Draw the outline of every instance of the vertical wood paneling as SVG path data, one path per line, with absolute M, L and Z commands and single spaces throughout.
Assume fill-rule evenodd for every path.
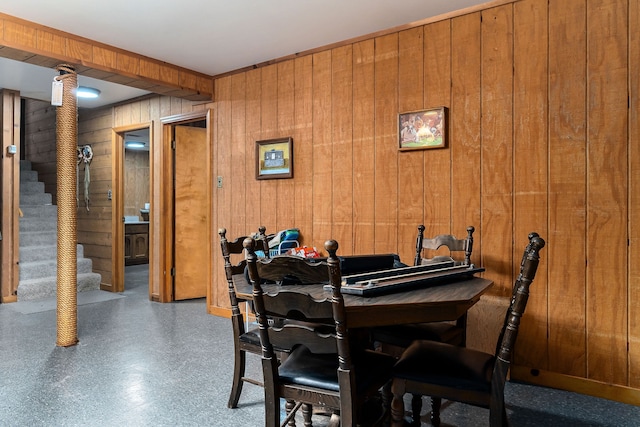
M 398 168 L 397 129 L 398 95 L 397 91 L 398 81 L 398 33 L 386 36 L 375 38 L 375 176 L 374 180 L 375 202 L 375 220 L 374 224 L 375 252 L 380 253 L 391 253 L 397 250 L 398 230 Z
M 214 192 L 226 188 L 230 194 L 231 200 L 229 213 L 229 232 L 228 237 L 233 238 L 253 232 L 257 232 L 259 225 L 246 224 L 246 200 L 245 189 L 248 183 L 254 183 L 254 175 L 247 175 L 243 166 L 247 160 L 245 127 L 247 122 L 245 113 L 246 83 L 246 74 L 239 74 L 231 77 L 231 96 L 230 100 L 231 112 L 231 134 L 228 139 L 231 143 L 227 145 L 222 139 L 218 140 L 216 164 L 222 178 L 222 188 L 215 188 Z M 224 165 L 223 158 L 230 156 L 228 164 Z M 221 137 L 225 136 L 224 131 L 219 128 Z M 227 153 L 221 153 L 227 148 Z M 213 182 L 218 182 L 216 176 Z
M 406 151 L 398 153 L 398 167 L 401 172 L 398 176 L 398 247 L 399 258 L 406 264 L 411 265 L 415 254 L 415 235 L 418 223 L 418 219 L 422 217 L 424 210 L 424 151 Z M 398 78 L 398 108 L 399 112 L 415 111 L 423 108 L 424 89 L 423 28 L 419 27 L 399 33 Z M 398 135 L 396 135 L 396 149 L 398 142 Z
M 585 269 L 586 249 L 584 238 L 586 234 L 586 122 L 586 6 L 584 0 L 570 0 L 562 3 L 554 2 L 549 3 L 549 185 L 548 193 L 549 205 L 549 226 L 548 245 L 546 249 L 549 274 L 549 336 L 548 341 L 549 369 L 564 372 L 570 375 L 586 376 L 586 297 L 585 293 L 586 273 Z
M 232 76 L 215 80 L 215 91 L 218 95 L 215 112 L 216 118 L 216 145 L 213 149 L 215 153 L 216 177 L 221 176 L 223 180 L 223 186 L 214 190 L 214 203 L 216 207 L 218 224 L 214 227 L 215 231 L 222 227 L 227 229 L 227 236 L 233 239 L 238 236 L 243 235 L 246 231 L 238 228 L 238 224 L 234 221 L 236 214 L 233 209 L 238 207 L 233 202 L 236 195 L 233 190 L 237 187 L 236 180 L 239 174 L 233 172 L 232 161 L 234 157 L 234 125 L 236 125 L 232 120 L 232 114 L 233 104 L 231 100 L 232 92 Z M 218 306 L 226 306 L 229 302 L 227 297 L 222 305 L 221 297 Z M 216 288 L 212 295 L 217 295 L 219 288 Z M 220 273 L 213 278 L 219 280 Z
M 80 111 L 78 125 L 78 145 L 91 145 L 94 155 L 90 166 L 91 178 L 89 189 L 89 194 L 91 201 L 90 210 L 79 209 L 77 217 L 78 241 L 84 248 L 84 257 L 92 259 L 93 271 L 101 275 L 101 284 L 112 284 L 111 240 L 112 212 L 111 202 L 105 196 L 112 183 L 111 153 L 112 145 L 112 129 L 114 117 L 122 117 L 122 114 L 112 114 L 110 109 L 92 110 Z M 128 115 L 131 110 L 139 110 L 138 104 L 134 103 L 125 108 Z M 84 180 L 85 170 L 81 166 L 78 178 L 81 184 Z M 83 186 L 79 185 L 79 197 L 81 206 L 83 206 Z M 51 143 L 55 144 L 55 135 Z
M 548 129 L 547 70 L 548 47 L 547 0 L 528 0 L 514 4 L 514 50 L 513 114 L 514 126 L 513 145 L 514 149 L 513 192 L 514 196 L 513 233 L 512 282 L 519 273 L 519 263 L 530 232 L 534 231 L 543 236 L 548 236 L 547 226 L 548 210 L 547 198 L 548 180 L 548 146 L 546 142 Z M 516 351 L 516 360 L 523 365 L 548 369 L 548 353 L 546 343 L 547 334 L 548 300 L 546 267 L 548 258 L 548 246 L 544 251 L 527 306 L 527 321 L 522 324 L 521 334 Z
M 352 144 L 353 136 L 353 92 L 352 88 L 353 76 L 353 54 L 351 45 L 332 49 L 332 132 L 333 150 L 332 181 L 333 204 L 332 215 L 332 234 L 321 239 L 333 238 L 339 243 L 341 255 L 349 255 L 353 253 L 353 164 L 353 148 Z
M 481 264 L 491 273 L 494 281 L 493 292 L 510 297 L 512 285 L 512 239 L 504 239 L 512 233 L 513 203 L 513 165 L 513 101 L 512 97 L 513 79 L 513 52 L 512 5 L 499 7 L 482 11 L 481 80 L 481 198 L 482 216 L 481 220 L 482 240 Z
M 139 102 L 140 108 L 140 122 L 143 123 L 147 123 L 152 121 L 151 108 L 151 99 L 144 99 Z
M 637 261 L 640 257 L 640 200 L 640 32 L 632 30 L 640 27 L 640 2 L 632 1 L 629 5 L 629 32 L 630 36 L 629 57 L 630 94 L 629 129 L 629 152 L 630 160 L 629 183 L 629 205 L 630 241 L 628 258 L 629 272 L 629 297 L 628 302 L 629 316 L 629 387 L 640 388 L 640 311 L 638 307 L 640 299 L 640 265 Z
M 159 119 L 161 117 L 160 113 L 161 97 L 156 97 L 149 100 L 149 117 L 145 119 L 152 122 L 151 133 L 153 137 L 150 141 L 150 156 L 151 208 L 155 211 L 150 217 L 150 230 L 149 243 L 150 241 L 149 261 L 150 297 L 159 297 L 160 280 L 155 280 L 160 277 L 160 257 L 163 256 L 157 248 L 160 240 L 159 213 L 159 198 L 157 195 L 161 193 L 160 151 L 159 147 L 161 147 L 160 135 L 162 135 L 162 125 Z
M 183 100 L 179 98 L 169 98 L 169 101 L 170 115 L 178 115 L 182 113 L 183 111 Z
M 332 213 L 332 206 L 334 202 L 332 191 L 332 169 L 331 98 L 331 51 L 327 51 L 313 55 L 313 148 L 312 163 L 313 221 L 312 241 L 318 242 L 320 250 L 325 251 L 320 242 L 326 241 L 332 233 L 331 223 Z
M 294 110 L 295 106 L 294 99 L 294 65 L 293 61 L 287 61 L 277 65 L 277 87 L 278 91 L 277 102 L 277 137 L 281 138 L 292 136 L 294 125 Z M 277 185 L 277 194 L 275 211 L 277 212 L 276 223 L 276 230 L 273 231 L 296 227 L 295 220 L 295 206 L 290 202 L 294 200 L 295 190 L 293 179 L 281 179 L 276 181 Z M 294 162 L 294 177 L 297 168 Z M 293 150 L 295 151 L 296 142 L 294 139 L 294 146 Z
M 450 146 L 452 163 L 451 178 L 451 229 L 456 233 L 460 230 L 465 230 L 468 225 L 475 225 L 477 234 L 474 243 L 474 258 L 479 260 L 482 253 L 482 240 L 484 236 L 480 221 L 481 170 L 480 141 L 480 50 L 480 13 L 473 13 L 452 20 L 451 64 L 452 87 L 450 121 Z
M 244 165 L 244 170 L 247 177 L 247 182 L 245 187 L 246 199 L 249 205 L 246 211 L 246 219 L 247 227 L 258 227 L 264 224 L 261 219 L 260 213 L 262 209 L 260 193 L 260 186 L 255 179 L 255 166 L 256 158 L 255 151 L 256 141 L 261 140 L 261 129 L 260 125 L 261 109 L 261 69 L 257 69 L 247 72 L 246 105 L 246 140 L 245 151 L 247 155 Z M 267 229 L 267 233 L 274 233 L 278 230 L 272 229 Z M 242 171 L 242 165 L 237 165 L 238 169 Z M 265 209 L 270 208 L 266 204 Z
M 277 131 L 278 85 L 277 73 L 278 71 L 277 65 L 273 65 L 262 68 L 261 92 L 260 139 L 266 140 L 278 137 Z M 261 210 L 260 220 L 270 233 L 274 233 L 278 231 L 277 224 L 277 189 L 278 187 L 277 180 L 262 180 L 257 182 L 260 188 Z
M 354 44 L 353 51 L 353 96 L 354 100 L 353 111 L 353 178 L 354 192 L 353 197 L 354 219 L 353 233 L 354 245 L 354 253 L 372 253 L 374 248 L 374 177 L 375 159 L 373 147 L 374 143 L 375 104 L 374 99 L 374 40 L 369 40 Z
M 140 213 L 140 209 L 144 208 L 144 204 L 150 201 L 150 197 L 149 186 L 144 184 L 149 183 L 149 152 L 145 151 L 125 150 L 124 182 L 126 190 L 124 196 L 124 215 L 129 216 L 137 216 L 141 221 Z M 79 183 L 83 182 L 83 175 L 86 173 L 83 166 L 81 166 L 81 174 L 79 177 Z M 79 194 L 82 194 L 82 188 L 79 188 Z M 106 192 L 100 191 L 100 196 Z M 82 205 L 82 195 L 80 198 Z M 103 196 L 98 198 L 102 200 Z
M 424 189 L 423 201 L 424 211 L 420 223 L 425 225 L 425 235 L 431 236 L 452 233 L 461 237 L 466 227 L 458 230 L 451 230 L 451 183 L 452 175 L 451 146 L 456 142 L 449 138 L 447 149 L 428 150 L 423 153 L 424 169 L 423 183 Z M 451 20 L 445 20 L 424 27 L 424 48 L 423 52 L 424 66 L 424 107 L 429 108 L 441 106 L 451 108 L 451 88 L 452 84 L 451 69 Z M 479 256 L 477 261 L 474 253 L 474 262 L 479 263 Z M 448 120 L 451 121 L 453 117 L 449 115 Z M 417 233 L 417 229 L 413 229 L 413 233 Z M 471 225 L 478 226 L 478 224 L 466 224 Z
M 587 338 L 588 378 L 626 385 L 628 372 L 627 349 L 628 308 L 627 303 L 627 205 L 628 159 L 626 142 L 628 137 L 627 107 L 628 103 L 627 84 L 627 2 L 622 0 L 589 1 L 587 13 L 588 44 L 587 61 L 587 97 L 588 101 L 587 160 Z
M 312 188 L 313 146 L 312 142 L 313 116 L 312 112 L 313 106 L 312 56 L 305 56 L 294 60 L 295 88 L 295 102 L 294 121 L 295 125 L 293 133 L 294 143 L 294 175 L 295 197 L 291 207 L 294 212 L 294 224 L 301 230 L 302 240 L 307 246 L 313 246 L 312 234 L 313 226 L 313 195 L 308 189 Z
M 485 276 L 496 281 L 497 305 L 505 301 L 528 231 L 539 231 L 548 242 L 522 325 L 516 357 L 517 368 L 536 368 L 558 374 L 599 380 L 610 384 L 640 387 L 640 315 L 638 309 L 640 275 L 637 263 L 640 161 L 638 111 L 639 72 L 638 3 L 621 0 L 549 0 L 528 0 L 444 20 L 415 29 L 379 37 L 218 79 L 214 123 L 214 174 L 223 176 L 223 189 L 211 189 L 217 200 L 213 213 L 214 230 L 223 225 L 239 235 L 264 223 L 272 233 L 291 220 L 303 232 L 304 244 L 322 247 L 324 239 L 338 236 L 344 252 L 353 241 L 352 253 L 400 252 L 404 261 L 408 241 L 412 250 L 417 225 L 424 220 L 432 234 L 444 232 L 463 233 L 467 225 L 476 225 L 474 262 L 487 267 Z M 83 141 L 90 141 L 95 149 L 95 188 L 108 188 L 111 179 L 109 138 L 111 126 L 151 121 L 204 106 L 167 96 L 80 115 Z M 402 109 L 450 106 L 448 148 L 397 153 L 397 115 Z M 291 134 L 294 138 L 295 174 L 292 180 L 255 181 L 255 141 Z M 55 145 L 46 134 L 55 130 L 54 110 L 49 106 L 27 109 L 27 151 L 48 180 L 55 179 Z M 109 234 L 98 230 L 111 214 L 109 203 L 97 197 L 95 209 L 83 220 L 81 237 L 98 256 L 94 263 L 110 281 Z M 215 262 L 211 307 L 228 305 L 222 271 Z M 288 207 L 294 215 L 284 220 L 276 214 L 283 200 L 292 199 Z M 490 322 L 492 307 L 474 315 L 479 322 Z M 151 276 L 156 295 L 162 273 L 152 269 Z M 154 125 L 155 144 L 161 144 L 160 126 Z M 250 203 L 243 216 L 232 212 Z M 153 195 L 162 192 L 154 177 Z M 631 110 L 626 109 L 629 88 Z

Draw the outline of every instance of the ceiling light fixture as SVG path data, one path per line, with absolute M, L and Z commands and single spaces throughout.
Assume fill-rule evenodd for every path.
M 89 87 L 79 86 L 77 89 L 76 94 L 78 98 L 96 98 L 101 94 L 100 90 L 93 88 Z
M 145 146 L 145 144 L 140 142 L 128 142 L 124 145 L 128 148 L 144 148 Z

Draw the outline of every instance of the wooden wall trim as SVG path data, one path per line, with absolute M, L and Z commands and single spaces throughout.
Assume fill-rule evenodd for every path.
M 125 188 L 124 182 L 125 168 L 125 159 L 124 136 L 125 133 L 142 129 L 149 129 L 149 140 L 153 142 L 153 121 L 146 122 L 114 127 L 112 129 L 112 186 L 113 190 L 112 197 L 112 236 L 114 236 L 112 240 L 112 282 L 107 290 L 114 292 L 121 292 L 125 290 L 124 277 L 124 253 L 123 240 L 118 236 L 124 236 L 124 224 L 123 220 L 124 212 Z M 153 217 L 149 222 L 149 247 L 151 252 L 152 246 L 151 242 L 153 227 Z M 152 298 L 153 292 L 149 288 L 149 297 Z M 148 202 L 152 202 L 150 198 Z M 155 215 L 152 211 L 151 215 Z
M 520 381 L 536 385 L 564 390 L 634 405 L 640 405 L 640 390 L 634 388 L 602 382 L 590 379 L 556 373 L 524 366 L 515 365 L 511 367 L 511 380 Z
M 133 87 L 164 95 L 196 101 L 210 101 L 213 97 L 213 81 L 211 76 L 101 43 L 8 15 L 0 13 L 0 57 L 52 68 L 61 63 L 75 64 L 77 73 L 85 76 Z
M 227 318 L 231 318 L 231 310 L 228 308 L 217 307 L 209 305 L 207 305 L 207 313 L 215 316 Z
M 2 240 L 0 240 L 0 253 L 1 257 L 0 272 L 1 285 L 0 290 L 0 303 L 16 302 L 19 277 L 19 209 L 20 157 L 20 92 L 9 90 L 0 90 L 0 124 L 2 132 L 0 136 L 1 159 L 0 172 L 0 185 L 2 197 L 0 204 L 0 229 L 2 233 Z M 16 149 L 16 154 L 5 154 L 10 145 L 14 145 Z
M 225 188 L 214 189 L 217 205 L 214 227 L 225 227 L 230 235 L 242 235 L 261 225 L 276 231 L 288 224 L 300 228 L 305 245 L 319 247 L 328 236 L 341 242 L 341 254 L 397 252 L 402 260 L 410 259 L 417 225 L 422 223 L 433 233 L 459 233 L 469 225 L 475 225 L 473 262 L 486 267 L 485 275 L 495 283 L 488 296 L 502 298 L 510 295 L 528 233 L 536 231 L 547 240 L 520 333 L 513 362 L 549 372 L 640 390 L 640 274 L 636 262 L 640 237 L 640 152 L 638 148 L 639 37 L 633 29 L 639 18 L 637 1 L 586 2 L 582 0 L 521 0 L 497 5 L 416 28 L 412 28 L 225 77 L 215 79 L 217 129 L 214 175 L 225 176 Z M 441 105 L 449 107 L 449 146 L 445 149 L 397 153 L 398 113 Z M 296 173 L 289 182 L 252 182 L 254 141 L 288 135 L 294 137 Z M 489 330 L 503 326 L 497 307 L 487 303 L 476 310 L 478 324 Z M 221 266 L 217 262 L 216 287 L 221 306 L 226 286 Z M 488 333 L 481 338 L 492 349 Z M 250 199 L 253 209 L 243 209 Z
M 206 109 L 167 116 L 160 118 L 162 141 L 156 149 L 161 163 L 157 166 L 152 163 L 154 172 L 157 168 L 159 172 L 157 178 L 154 174 L 153 179 L 160 183 L 161 190 L 158 196 L 161 213 L 158 216 L 158 243 L 150 247 L 159 249 L 159 271 L 162 272 L 158 298 L 160 302 L 170 302 L 174 300 L 173 289 L 173 278 L 169 271 L 173 268 L 173 247 L 174 243 L 171 224 L 174 219 L 173 194 L 173 176 L 174 160 L 171 146 L 174 138 L 173 131 L 174 126 L 200 120 L 205 120 L 207 129 L 207 141 L 212 142 L 212 125 L 212 109 Z M 211 284 L 207 288 L 207 307 L 211 306 Z M 210 239 L 209 254 L 213 253 L 214 240 Z M 211 185 L 211 172 L 207 171 L 209 175 L 207 179 L 207 185 Z M 209 277 L 213 276 L 213 270 L 210 262 L 209 269 Z M 211 227 L 205 234 L 211 234 Z M 212 201 L 209 201 L 211 207 Z

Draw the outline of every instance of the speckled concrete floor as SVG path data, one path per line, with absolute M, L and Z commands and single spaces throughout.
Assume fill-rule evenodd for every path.
M 95 302 L 85 301 L 78 307 L 78 345 L 66 348 L 56 346 L 56 307 L 43 304 L 43 308 L 23 313 L 7 304 L 0 305 L 0 426 L 263 426 L 262 389 L 246 383 L 238 409 L 226 408 L 231 378 L 232 337 L 228 319 L 207 315 L 204 300 L 196 300 L 165 304 L 148 301 L 146 266 L 127 267 L 126 291 L 115 298 L 96 298 Z M 576 394 L 520 384 L 509 383 L 505 390 L 511 426 L 640 426 L 640 407 L 632 406 Z M 488 426 L 488 411 L 455 403 L 443 402 L 442 426 Z M 252 358 L 248 370 L 249 375 L 260 376 L 258 358 Z M 425 401 L 422 425 L 427 425 L 428 405 Z M 318 417 L 314 425 L 325 425 L 325 417 Z

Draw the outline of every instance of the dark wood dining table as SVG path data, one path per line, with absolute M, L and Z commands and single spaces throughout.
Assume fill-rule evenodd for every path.
M 343 294 L 347 317 L 346 328 L 364 328 L 393 325 L 456 320 L 467 312 L 494 283 L 490 280 L 476 276 L 450 283 L 418 288 L 370 297 L 364 297 L 356 295 Z M 332 294 L 320 284 L 310 285 L 283 285 L 292 291 L 306 293 L 317 299 L 330 298 Z M 248 300 L 252 300 L 252 289 L 244 275 L 236 275 L 234 279 L 234 284 L 238 297 Z M 262 289 L 268 293 L 270 288 L 280 286 L 275 284 L 265 284 Z

